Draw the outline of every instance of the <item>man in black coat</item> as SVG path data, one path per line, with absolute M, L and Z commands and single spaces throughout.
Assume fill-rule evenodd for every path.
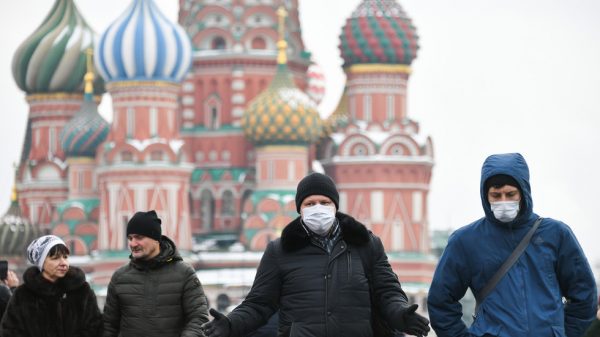
M 337 211 L 339 199 L 337 188 L 331 178 L 319 173 L 313 173 L 302 179 L 298 185 L 295 201 L 297 210 L 301 215 L 285 227 L 280 238 L 269 243 L 259 265 L 253 286 L 245 300 L 226 317 L 212 308 L 209 312 L 216 318 L 202 327 L 207 337 L 241 337 L 265 324 L 272 314 L 279 310 L 279 321 L 278 336 L 283 337 L 339 337 L 373 337 L 372 318 L 372 306 L 377 306 L 382 319 L 393 329 L 417 336 L 426 336 L 429 330 L 428 320 L 415 312 L 417 304 L 409 305 L 396 275 L 391 268 L 380 239 L 352 217 Z M 363 263 L 363 256 L 368 258 L 368 263 Z M 369 290 L 370 285 L 373 290 L 372 297 Z

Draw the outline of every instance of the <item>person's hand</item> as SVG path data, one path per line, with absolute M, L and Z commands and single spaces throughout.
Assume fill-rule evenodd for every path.
M 229 337 L 231 328 L 229 319 L 223 314 L 212 308 L 208 312 L 215 318 L 211 321 L 203 324 L 201 328 L 207 337 Z
M 402 316 L 403 326 L 402 331 L 414 336 L 421 337 L 426 336 L 430 330 L 429 324 L 429 320 L 416 312 L 419 304 L 414 304 L 404 309 Z
M 7 278 L 5 281 L 6 285 L 10 288 L 15 288 L 19 286 L 20 282 L 15 272 L 11 270 L 8 270 L 7 273 Z

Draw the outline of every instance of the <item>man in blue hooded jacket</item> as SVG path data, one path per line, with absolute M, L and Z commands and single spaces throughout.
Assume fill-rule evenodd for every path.
M 492 336 L 498 337 L 555 336 L 580 337 L 593 320 L 596 307 L 596 286 L 590 266 L 574 234 L 566 224 L 550 218 L 543 218 L 524 252 L 479 306 L 477 315 L 471 327 L 467 328 L 462 319 L 462 307 L 459 302 L 469 287 L 476 296 L 509 256 L 539 217 L 533 210 L 528 168 L 524 158 L 518 153 L 490 155 L 483 164 L 480 187 L 481 196 L 485 217 L 455 231 L 450 237 L 446 248 L 437 266 L 428 297 L 428 309 L 432 326 L 438 337 Z

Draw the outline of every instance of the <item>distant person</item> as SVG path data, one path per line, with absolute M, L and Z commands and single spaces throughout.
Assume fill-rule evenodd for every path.
M 8 261 L 4 260 L 0 260 L 0 319 L 1 319 L 11 297 L 13 292 L 19 284 L 19 280 L 17 276 L 14 271 L 10 270 L 8 266 Z
M 153 210 L 146 212 L 136 212 L 127 225 L 127 236 L 131 253 L 129 263 L 116 271 L 110 280 L 104 311 L 104 337 L 191 337 L 202 336 L 201 325 L 208 321 L 207 300 L 200 282 L 193 268 L 182 261 L 174 243 L 161 233 L 161 221 Z
M 86 280 L 84 272 L 79 268 L 69 265 L 69 250 L 65 244 L 58 236 L 46 235 L 34 240 L 27 248 L 27 257 L 29 262 L 34 265 L 26 270 L 23 276 L 23 284 L 17 287 L 10 301 L 0 324 L 0 337 L 95 337 L 100 336 L 102 331 L 102 319 L 95 295 Z
M 372 308 L 376 307 L 390 327 L 420 337 L 428 334 L 429 328 L 427 319 L 416 313 L 417 304 L 410 304 L 396 275 L 390 265 L 380 239 L 351 216 L 338 212 L 339 195 L 332 178 L 319 173 L 312 173 L 298 183 L 295 199 L 297 210 L 300 216 L 287 225 L 279 238 L 269 243 L 259 265 L 253 286 L 243 302 L 226 316 L 213 309 L 209 312 L 216 318 L 202 327 L 207 337 L 237 337 L 244 336 L 262 326 L 279 310 L 278 337 L 372 337 Z M 375 302 L 371 304 L 370 286 L 373 290 Z M 363 267 L 363 255 L 365 264 L 371 266 L 371 271 Z
M 528 167 L 524 158 L 517 153 L 491 155 L 484 162 L 481 175 L 480 192 L 485 217 L 455 231 L 451 236 L 436 269 L 428 297 L 428 308 L 432 326 L 438 337 L 495 336 L 499 337 L 552 336 L 580 337 L 591 323 L 596 312 L 596 288 L 593 274 L 586 258 L 574 234 L 566 224 L 550 218 L 543 218 L 527 244 L 525 250 L 485 298 L 478 297 L 481 291 L 503 263 L 511 254 L 540 217 L 534 213 Z M 462 308 L 459 302 L 469 287 L 480 304 L 472 325 L 468 329 L 461 319 Z
M 598 307 L 596 315 L 596 317 L 586 332 L 584 336 L 585 337 L 600 337 L 600 297 L 598 300 Z

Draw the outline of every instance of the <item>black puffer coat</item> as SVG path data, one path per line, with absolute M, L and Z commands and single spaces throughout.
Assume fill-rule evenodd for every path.
M 270 242 L 259 265 L 253 286 L 245 300 L 229 316 L 232 328 L 232 337 L 242 336 L 264 324 L 276 310 L 280 310 L 279 337 L 372 337 L 369 286 L 358 250 L 365 248 L 373 259 L 373 285 L 380 302 L 383 315 L 394 326 L 402 322 L 400 310 L 407 306 L 407 298 L 389 264 L 381 241 L 352 217 L 338 212 L 336 216 L 340 224 L 342 238 L 334 247 L 331 254 L 313 242 L 298 218 L 286 226 L 280 239 Z
M 47 281 L 36 267 L 32 267 L 26 270 L 23 276 L 24 283 L 15 290 L 0 325 L 0 336 L 5 337 L 95 337 L 101 335 L 102 319 L 95 295 L 85 280 L 85 275 L 81 269 L 71 266 L 65 276 L 54 283 Z
M 132 259 L 130 263 L 117 270 L 113 275 L 109 285 L 104 311 L 104 337 L 136 337 L 140 336 L 149 337 L 155 336 L 166 337 L 189 337 L 204 336 L 200 328 L 202 324 L 208 321 L 207 310 L 207 301 L 202 287 L 193 269 L 187 264 L 183 262 L 176 250 L 175 244 L 167 236 L 162 236 L 159 255 L 144 263 Z

